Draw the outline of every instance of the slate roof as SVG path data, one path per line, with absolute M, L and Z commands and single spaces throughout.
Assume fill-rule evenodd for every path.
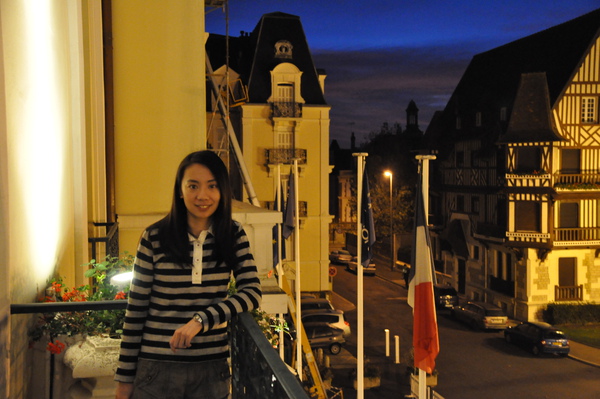
M 522 74 L 544 72 L 547 80 L 547 102 L 551 108 L 557 101 L 599 33 L 600 25 L 600 8 L 575 19 L 540 32 L 474 56 L 440 117 L 434 122 L 442 126 L 433 126 L 432 122 L 427 132 L 427 142 L 441 150 L 447 149 L 452 141 L 474 138 L 482 139 L 485 144 L 494 145 L 507 130 L 508 123 L 500 121 L 500 109 L 505 106 L 510 117 L 513 108 Z M 478 111 L 482 113 L 482 123 L 480 127 L 475 126 L 475 115 Z M 457 115 L 461 119 L 461 129 L 456 128 Z M 527 127 L 521 123 L 522 128 Z
M 242 80 L 248 87 L 249 103 L 266 103 L 271 94 L 271 82 L 270 71 L 281 62 L 288 62 L 294 64 L 302 72 L 301 83 L 301 94 L 307 105 L 326 105 L 325 99 L 319 82 L 317 70 L 314 64 L 302 25 L 299 17 L 281 12 L 276 12 L 263 15 L 253 31 L 249 33 L 244 33 L 239 37 L 229 37 L 229 44 L 230 54 L 229 67 L 239 73 Z M 225 36 L 211 34 L 207 41 L 206 48 L 214 70 L 225 64 L 226 44 Z M 275 58 L 275 44 L 281 40 L 288 40 L 293 46 L 292 59 Z
M 542 72 L 540 73 L 528 73 L 522 75 L 519 87 L 516 95 L 508 128 L 505 134 L 500 137 L 499 143 L 516 143 L 537 142 L 560 141 L 565 140 L 557 134 L 557 130 L 551 112 L 546 74 Z

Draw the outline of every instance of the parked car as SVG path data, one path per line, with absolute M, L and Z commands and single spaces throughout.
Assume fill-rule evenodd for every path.
M 301 311 L 307 310 L 320 309 L 335 309 L 331 303 L 328 299 L 324 298 L 301 298 Z
M 434 297 L 436 308 L 441 309 L 451 309 L 454 307 L 459 305 L 459 299 L 457 291 L 451 286 L 435 285 L 434 288 Z
M 371 261 L 368 266 L 369 267 L 363 267 L 363 274 L 366 275 L 375 275 L 376 269 L 376 265 L 375 263 Z M 357 264 L 358 266 L 357 257 L 353 256 L 351 260 L 348 263 L 346 267 L 349 271 L 357 272 Z
M 331 354 L 336 355 L 340 353 L 341 349 L 341 345 L 345 343 L 342 330 L 334 327 L 326 323 L 307 323 L 303 326 L 310 344 L 313 349 L 318 348 L 328 348 Z
M 348 264 L 348 263 L 351 259 L 352 255 L 346 250 L 335 250 L 337 251 L 332 251 L 329 256 L 329 258 L 330 262 L 340 264 Z
M 480 302 L 469 302 L 464 305 L 455 306 L 451 311 L 452 317 L 468 324 L 475 329 L 507 329 L 508 316 L 498 307 L 491 304 Z
M 344 337 L 348 337 L 351 333 L 351 330 L 349 322 L 346 319 L 344 312 L 340 310 L 332 309 L 317 309 L 311 310 L 302 311 L 302 323 L 313 323 L 317 322 L 330 324 L 332 326 L 341 329 L 343 332 Z
M 568 337 L 559 329 L 547 323 L 541 322 L 526 322 L 513 327 L 507 328 L 504 332 L 505 341 L 519 345 L 531 350 L 534 355 L 538 355 L 541 353 L 549 353 L 558 354 L 562 356 L 568 356 L 570 349 Z

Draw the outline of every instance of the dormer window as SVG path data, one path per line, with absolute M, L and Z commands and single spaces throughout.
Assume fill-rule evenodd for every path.
M 507 121 L 507 109 L 506 107 L 502 107 L 500 110 L 500 121 L 505 122 L 503 121 Z
M 276 66 L 271 72 L 271 85 L 272 91 L 271 95 L 267 101 L 273 105 L 273 116 L 289 118 L 301 117 L 303 100 L 300 92 L 302 72 L 294 65 L 290 63 L 285 62 Z
M 475 116 L 475 123 L 476 127 L 481 127 L 482 121 L 482 117 L 481 112 L 477 112 Z
M 284 40 L 279 40 L 275 45 L 275 58 L 291 59 L 292 58 L 292 54 L 293 46 L 290 41 Z
M 460 130 L 461 128 L 461 119 L 458 115 L 456 118 L 456 130 Z

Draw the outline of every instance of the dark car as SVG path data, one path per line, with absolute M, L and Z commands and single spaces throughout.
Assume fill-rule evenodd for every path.
M 341 345 L 345 343 L 345 340 L 343 334 L 343 330 L 334 327 L 326 323 L 302 323 L 312 349 L 319 348 L 328 348 L 331 354 L 336 355 L 340 353 L 341 349 Z
M 342 264 L 346 265 L 351 259 L 352 255 L 346 250 L 335 250 L 337 251 L 332 251 L 329 256 L 330 262 L 333 263 Z
M 452 308 L 451 313 L 452 317 L 456 319 L 464 322 L 475 329 L 505 329 L 507 326 L 508 318 L 504 312 L 498 307 L 491 304 L 480 302 L 469 302 L 464 305 L 460 305 Z
M 505 341 L 519 345 L 531 350 L 534 355 L 538 355 L 541 353 L 549 353 L 558 354 L 562 356 L 568 356 L 570 349 L 569 340 L 565 334 L 559 329 L 547 323 L 541 322 L 526 322 L 513 327 L 507 328 L 504 332 Z
M 436 308 L 441 309 L 451 309 L 454 307 L 459 305 L 459 299 L 457 291 L 453 287 L 449 286 L 435 285 L 434 288 L 434 296 Z

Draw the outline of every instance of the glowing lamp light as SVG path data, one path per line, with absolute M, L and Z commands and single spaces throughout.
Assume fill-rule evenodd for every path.
M 116 286 L 114 287 L 120 288 L 124 287 L 130 284 L 133 277 L 133 272 L 125 272 L 116 275 L 111 278 L 110 281 L 111 285 Z

